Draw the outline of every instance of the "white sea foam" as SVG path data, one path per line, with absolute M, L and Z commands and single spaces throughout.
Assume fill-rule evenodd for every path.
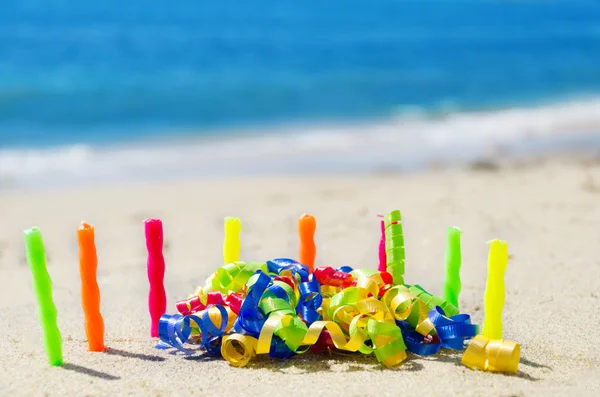
M 583 102 L 577 102 L 534 108 L 517 108 L 487 112 L 450 114 L 443 117 L 433 118 L 413 112 L 408 118 L 405 113 L 387 120 L 349 125 L 296 126 L 264 131 L 246 131 L 242 134 L 223 134 L 222 140 L 217 133 L 209 139 L 185 140 L 167 140 L 161 143 L 105 148 L 77 145 L 45 149 L 0 149 L 0 180 L 6 185 L 40 183 L 78 183 L 82 181 L 111 180 L 209 176 L 238 173 L 324 171 L 367 171 L 376 168 L 398 168 L 422 165 L 432 161 L 462 161 L 481 156 L 491 155 L 501 149 L 536 142 L 559 139 L 561 143 L 568 146 L 570 137 L 587 136 L 593 138 L 600 136 L 600 98 Z

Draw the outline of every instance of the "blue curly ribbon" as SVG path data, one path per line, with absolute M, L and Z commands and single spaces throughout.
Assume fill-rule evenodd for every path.
M 424 336 L 417 332 L 415 330 L 408 322 L 404 321 L 396 321 L 402 332 L 407 350 L 415 354 L 422 356 L 427 356 L 432 355 L 438 352 L 441 347 L 441 343 L 435 343 L 427 344 L 421 343 L 425 340 Z
M 246 334 L 251 336 L 258 337 L 266 319 L 266 316 L 260 311 L 258 306 L 265 291 L 271 282 L 271 278 L 258 269 L 252 277 L 256 276 L 256 280 L 250 288 L 246 297 L 243 302 L 233 328 L 237 333 Z
M 348 266 L 342 266 L 340 267 L 339 267 L 335 270 L 340 271 L 346 273 L 351 273 L 354 269 L 352 267 Z
M 164 314 L 160 318 L 158 327 L 160 342 L 156 347 L 162 349 L 169 347 L 173 347 L 187 355 L 192 354 L 198 350 L 194 349 L 188 349 L 183 346 L 192 334 L 192 321 L 200 329 L 201 335 L 201 340 L 200 347 L 206 349 L 210 352 L 217 352 L 216 342 L 218 342 L 218 348 L 220 351 L 220 338 L 225 334 L 225 330 L 228 322 L 228 315 L 226 309 L 220 305 L 213 305 L 221 312 L 221 323 L 220 327 L 215 326 L 209 316 L 210 305 L 199 316 L 195 315 L 191 315 L 183 316 L 179 314 L 174 315 Z
M 405 321 L 397 321 L 397 325 L 401 328 L 407 348 L 410 352 L 423 356 L 432 355 L 439 351 L 441 347 L 459 350 L 464 349 L 464 341 L 478 334 L 478 326 L 471 323 L 470 316 L 466 314 L 460 314 L 450 317 L 446 317 L 442 308 L 437 306 L 428 313 L 428 318 L 433 324 L 440 343 L 425 344 L 423 335 L 419 334 L 410 324 Z
M 272 293 L 274 297 L 278 298 L 283 299 L 289 302 L 290 298 L 287 293 L 285 289 L 284 289 L 280 286 L 275 284 L 271 284 L 267 289 L 268 291 Z
M 280 358 L 284 359 L 291 358 L 297 354 L 289 348 L 285 343 L 285 341 L 278 337 L 274 335 L 271 341 L 269 356 L 275 358 Z
M 209 338 L 209 339 L 207 343 L 206 342 L 205 348 L 210 355 L 217 356 L 221 356 L 221 354 L 222 336 L 216 336 Z
M 288 270 L 295 276 L 297 273 L 300 277 L 301 282 L 305 282 L 309 281 L 309 268 L 292 259 L 288 258 L 275 258 L 267 262 L 267 267 L 269 272 L 279 275 L 283 270 Z
M 470 315 L 466 314 L 460 314 L 450 317 L 446 317 L 442 308 L 437 306 L 428 313 L 428 317 L 435 327 L 436 332 L 441 342 L 442 347 L 458 350 L 464 349 L 464 343 L 465 339 L 469 339 L 477 335 L 479 330 L 477 325 L 471 324 Z
M 321 320 L 321 316 L 316 310 L 321 306 L 323 299 L 321 294 L 320 285 L 317 280 L 313 279 L 312 281 L 300 283 L 298 287 L 300 293 L 300 297 L 296 312 L 301 315 L 304 320 L 309 326 L 316 321 Z

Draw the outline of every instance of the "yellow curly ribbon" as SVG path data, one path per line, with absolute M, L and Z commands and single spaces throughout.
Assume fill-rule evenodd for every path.
M 325 328 L 328 331 L 335 346 L 339 349 L 354 352 L 365 349 L 366 354 L 370 353 L 374 350 L 365 345 L 365 341 L 369 339 L 368 334 L 362 329 L 356 326 L 351 333 L 350 339 L 347 338 L 339 325 L 331 321 L 316 321 L 307 329 L 303 322 L 296 317 L 289 315 L 272 315 L 265 323 L 260 334 L 256 350 L 256 354 L 265 354 L 269 353 L 271 346 L 271 341 L 274 335 L 279 336 L 286 344 L 290 349 L 300 354 L 306 351 L 312 345 L 316 343 L 320 335 Z M 361 316 L 356 316 L 356 323 Z
M 324 298 L 328 297 L 329 298 L 335 295 L 341 291 L 341 289 L 342 288 L 333 286 L 327 285 L 322 285 L 321 288 L 321 293 L 323 297 Z
M 329 310 L 331 297 L 335 295 L 341 291 L 341 288 L 327 285 L 321 285 L 321 294 L 323 300 L 321 306 L 316 311 L 321 315 L 323 320 L 330 320 L 329 314 Z
M 363 290 L 363 294 L 367 297 L 372 297 L 377 298 L 379 293 L 380 287 L 377 281 L 377 276 L 378 276 L 380 282 L 383 283 L 379 275 L 378 275 L 374 275 L 368 278 L 362 278 L 357 281 L 356 287 Z
M 194 293 L 188 296 L 187 297 L 188 300 L 194 296 L 198 296 L 200 300 L 203 305 L 206 305 L 208 300 L 208 296 L 206 292 L 204 291 L 204 287 L 198 286 L 194 292 Z M 188 308 L 189 310 L 189 305 Z
M 324 329 L 328 331 L 336 348 L 347 351 L 354 352 L 358 351 L 361 347 L 365 346 L 364 342 L 368 339 L 368 335 L 366 333 L 357 331 L 348 340 L 346 337 L 340 327 L 335 323 L 331 321 L 315 321 L 309 328 L 303 342 L 304 345 L 314 345 L 317 341 Z
M 494 372 L 517 373 L 520 358 L 520 345 L 514 342 L 500 339 L 490 339 L 481 335 L 477 335 L 472 339 L 461 360 L 462 364 L 472 369 L 478 369 L 486 371 Z
M 351 321 L 349 328 L 349 334 L 354 335 L 358 334 L 364 341 L 371 339 L 366 329 L 368 323 L 373 316 L 369 314 L 356 315 Z M 374 347 L 366 345 L 364 342 L 359 348 L 358 351 L 364 354 L 371 354 L 375 349 Z
M 381 272 L 377 271 L 377 270 L 365 268 L 366 269 L 358 269 L 354 270 L 350 273 L 357 281 L 357 287 L 369 288 L 368 285 L 372 282 L 374 282 L 380 290 L 386 288 L 391 287 L 391 284 L 388 284 L 382 279 Z
M 381 301 L 389 310 L 396 320 L 409 322 L 421 335 L 428 335 L 433 331 L 434 327 L 428 316 L 429 309 L 425 303 L 414 294 L 405 286 L 395 286 L 388 290 L 384 295 Z
M 239 334 L 233 334 L 223 337 L 221 348 L 221 353 L 224 359 L 228 361 L 230 365 L 237 367 L 242 367 L 248 364 L 248 363 L 256 354 L 257 339 L 250 336 Z
M 330 301 L 329 314 L 330 318 L 333 318 L 333 312 L 339 307 L 348 304 L 354 304 L 363 299 L 370 299 L 377 300 L 371 297 L 377 297 L 379 292 L 378 285 L 369 280 L 365 284 L 366 288 L 358 286 L 356 287 L 350 287 L 343 290 L 332 297 Z
M 229 306 L 225 306 L 228 316 L 228 322 L 225 329 L 225 332 L 230 332 L 233 327 L 234 324 L 237 319 L 237 314 L 234 313 Z M 209 311 L 209 316 L 211 316 L 211 320 L 214 322 L 217 327 L 220 327 L 220 320 L 218 324 L 212 319 L 211 311 L 210 313 Z M 219 314 L 220 316 L 220 311 Z
M 394 316 L 396 320 L 406 320 L 411 313 L 413 305 L 417 299 L 415 295 L 409 291 L 407 287 L 403 286 L 396 286 L 389 289 L 384 295 L 381 300 Z
M 284 269 L 277 275 L 282 276 L 290 277 L 293 281 L 294 280 L 296 286 L 302 282 L 300 273 L 298 272 L 293 271 L 290 269 Z

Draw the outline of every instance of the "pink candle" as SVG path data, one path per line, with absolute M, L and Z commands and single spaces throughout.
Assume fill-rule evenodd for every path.
M 148 218 L 144 221 L 145 227 L 146 244 L 148 252 L 147 269 L 148 278 L 150 284 L 148 302 L 151 319 L 151 337 L 158 337 L 158 326 L 160 318 L 166 311 L 166 295 L 164 285 L 165 262 L 162 251 L 163 249 L 163 232 L 161 220 Z
M 379 246 L 379 263 L 378 270 L 381 272 L 386 271 L 387 267 L 387 259 L 385 247 L 385 224 L 383 220 L 382 219 L 380 223 L 381 229 L 381 234 Z

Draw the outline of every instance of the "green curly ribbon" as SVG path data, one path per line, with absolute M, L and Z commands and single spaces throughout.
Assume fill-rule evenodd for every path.
M 375 274 L 379 273 L 379 271 L 375 269 L 367 268 L 364 268 L 360 269 L 355 269 L 349 273 L 356 279 L 367 279 L 371 276 Z
M 222 293 L 227 294 L 231 292 L 237 292 L 241 291 L 252 276 L 257 270 L 261 270 L 265 273 L 267 273 L 267 266 L 265 263 L 255 262 L 245 262 L 237 261 L 222 266 L 208 278 L 204 291 L 206 293 L 213 291 L 219 291 Z
M 431 294 L 418 285 L 414 285 L 409 288 L 410 293 L 411 292 L 426 305 L 429 310 L 433 310 L 436 306 L 440 306 L 444 310 L 445 314 L 449 317 L 459 314 L 459 309 L 455 306 L 448 302 L 442 298 Z M 413 315 L 412 312 L 407 321 L 410 323 L 411 317 Z

